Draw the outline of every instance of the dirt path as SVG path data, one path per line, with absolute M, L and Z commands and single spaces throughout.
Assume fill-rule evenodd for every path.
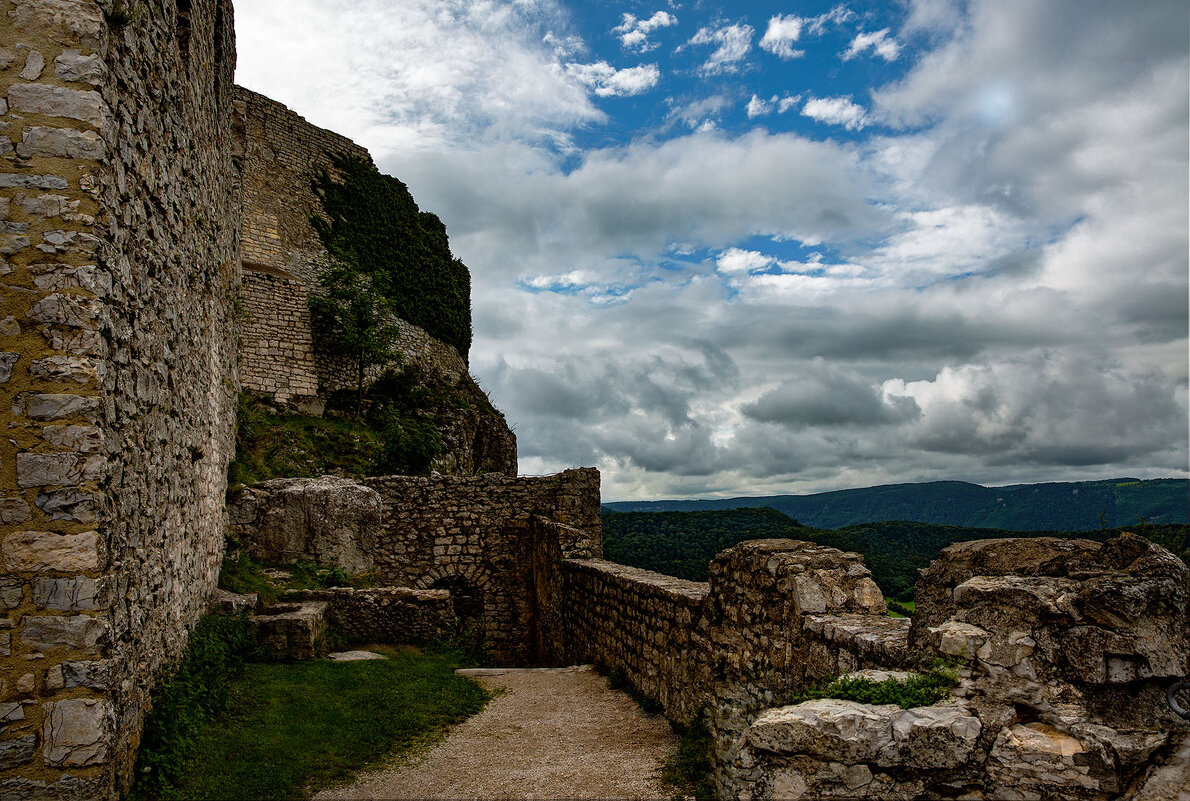
M 405 764 L 363 776 L 352 785 L 320 792 L 315 799 L 657 799 L 671 797 L 658 778 L 662 764 L 677 746 L 677 738 L 662 716 L 646 717 L 626 694 L 608 689 L 606 680 L 589 668 L 515 671 L 468 671 L 492 691 L 504 690 L 479 714 L 457 727 L 443 742 Z

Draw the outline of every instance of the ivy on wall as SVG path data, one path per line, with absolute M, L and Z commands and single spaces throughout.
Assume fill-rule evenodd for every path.
M 445 226 L 435 214 L 420 211 L 404 182 L 379 172 L 368 162 L 355 156 L 336 157 L 337 176 L 325 172 L 315 180 L 314 189 L 321 199 L 327 218 L 315 217 L 313 222 L 330 254 L 369 275 L 376 289 L 387 299 L 395 315 L 426 330 L 431 335 L 455 347 L 466 361 L 472 338 L 469 271 L 465 265 L 451 254 Z

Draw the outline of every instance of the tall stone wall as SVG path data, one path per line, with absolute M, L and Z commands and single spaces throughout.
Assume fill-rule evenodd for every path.
M 0 404 L 8 430 L 1 469 L 5 497 L 0 500 L 0 601 L 7 610 L 0 635 L 0 784 L 6 797 L 105 797 L 128 777 L 154 671 L 178 655 L 216 577 L 222 545 L 224 479 L 233 444 L 233 408 L 237 387 L 233 295 L 240 281 L 237 247 L 238 209 L 231 120 L 235 55 L 231 4 L 225 0 L 193 0 L 184 16 L 168 0 L 140 3 L 134 16 L 105 16 L 111 5 L 84 0 L 4 0 L 0 5 L 0 271 L 5 290 L 0 313 Z

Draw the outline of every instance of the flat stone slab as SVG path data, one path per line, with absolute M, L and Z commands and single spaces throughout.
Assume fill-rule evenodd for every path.
M 360 650 L 353 650 L 349 651 L 337 652 L 328 654 L 326 658 L 331 661 L 342 662 L 377 660 L 387 658 L 382 654 Z

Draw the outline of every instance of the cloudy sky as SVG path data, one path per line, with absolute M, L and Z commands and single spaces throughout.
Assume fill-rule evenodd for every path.
M 1187 474 L 1189 13 L 1182 2 L 1062 0 L 912 0 L 834 5 L 798 0 L 239 0 L 239 82 L 370 148 L 380 168 L 406 181 L 421 207 L 437 212 L 448 226 L 453 249 L 472 269 L 475 330 L 471 369 L 518 432 L 522 473 L 593 464 L 603 471 L 605 500 L 807 492 L 898 482 L 958 479 L 987 484 Z

